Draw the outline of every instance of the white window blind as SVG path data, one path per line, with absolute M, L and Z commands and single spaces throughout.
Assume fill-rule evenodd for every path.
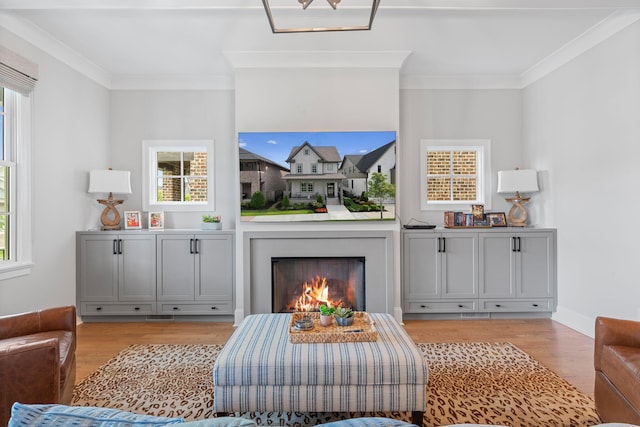
M 0 45 L 0 86 L 6 87 L 19 93 L 24 96 L 29 96 L 30 92 L 35 88 L 38 76 L 38 65 L 12 51 Z

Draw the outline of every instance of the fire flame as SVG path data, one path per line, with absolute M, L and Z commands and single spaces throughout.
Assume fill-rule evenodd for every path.
M 341 299 L 336 301 L 329 298 L 329 287 L 325 277 L 316 276 L 316 277 L 302 285 L 303 289 L 302 294 L 295 303 L 295 307 L 296 311 L 317 311 L 321 305 L 325 304 L 329 307 L 337 307 L 342 303 Z

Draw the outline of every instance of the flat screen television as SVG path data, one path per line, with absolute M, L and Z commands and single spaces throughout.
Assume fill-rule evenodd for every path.
M 396 151 L 396 131 L 350 131 L 346 132 L 242 132 L 238 133 L 241 203 L 241 221 L 264 222 L 318 221 L 374 221 L 395 220 Z

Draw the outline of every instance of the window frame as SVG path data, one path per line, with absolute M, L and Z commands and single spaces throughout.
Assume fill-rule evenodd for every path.
M 460 210 L 464 208 L 468 208 L 471 204 L 480 204 L 484 205 L 486 211 L 491 209 L 491 190 L 492 186 L 491 181 L 491 141 L 487 139 L 457 139 L 453 140 L 435 139 L 422 139 L 420 143 L 420 209 L 423 211 L 435 211 Z M 476 168 L 477 172 L 476 193 L 477 198 L 473 201 L 429 201 L 427 189 L 427 153 L 430 151 L 476 151 Z
M 144 211 L 190 212 L 215 211 L 214 192 L 215 187 L 214 176 L 214 140 L 142 140 L 142 205 Z M 180 201 L 158 202 L 156 198 L 155 187 L 155 181 L 157 177 L 157 158 L 155 154 L 160 151 L 193 152 L 202 151 L 207 151 L 207 202 L 184 202 Z
M 5 130 L 3 141 L 7 158 L 2 163 L 10 167 L 9 202 L 10 206 L 9 213 L 10 217 L 9 246 L 10 255 L 8 260 L 0 260 L 0 280 L 8 279 L 29 274 L 33 265 L 32 254 L 33 243 L 32 236 L 32 184 L 31 171 L 32 125 L 33 95 L 27 97 L 3 85 L 5 91 L 4 120 Z M 19 182 L 20 192 L 17 191 Z

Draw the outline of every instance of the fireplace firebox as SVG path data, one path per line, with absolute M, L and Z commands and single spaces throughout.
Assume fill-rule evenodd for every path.
M 365 257 L 360 257 L 271 257 L 272 287 L 272 312 L 277 313 L 303 311 L 317 311 L 320 305 L 337 306 L 341 305 L 352 308 L 356 311 L 365 311 Z

